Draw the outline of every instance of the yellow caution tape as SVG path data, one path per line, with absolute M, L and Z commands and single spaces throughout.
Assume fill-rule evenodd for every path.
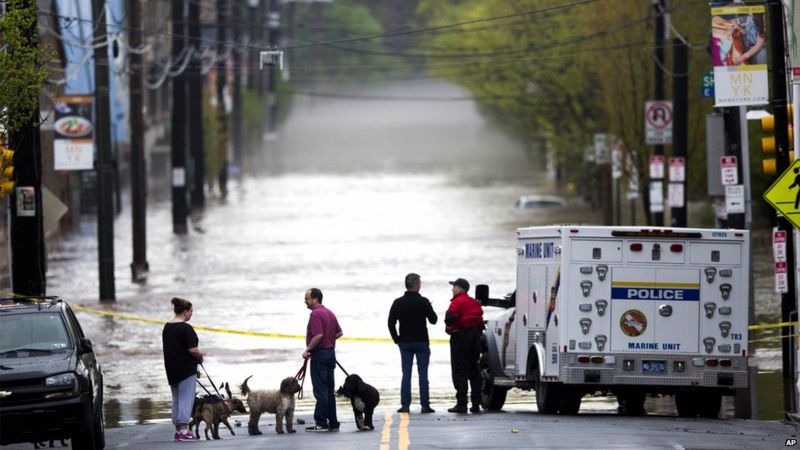
M 305 340 L 306 335 L 280 333 L 262 332 L 231 329 L 216 327 L 193 325 L 194 330 L 250 336 L 271 338 L 288 339 L 296 339 Z M 72 308 L 77 311 L 100 315 L 124 320 L 128 320 L 160 325 L 164 324 L 163 320 L 150 319 L 136 316 L 89 308 L 83 306 L 73 305 Z M 392 339 L 386 338 L 352 337 L 343 336 L 337 341 L 360 342 L 385 343 L 394 343 Z M 442 344 L 450 342 L 446 339 L 430 339 L 430 343 Z
M 216 327 L 193 325 L 194 329 L 204 331 L 248 336 L 283 339 L 295 339 L 304 340 L 306 335 L 239 330 Z M 78 311 L 126 320 L 162 325 L 165 321 L 145 318 L 127 314 L 118 313 L 90 308 L 73 304 L 72 308 Z M 753 331 L 780 328 L 790 326 L 800 326 L 800 322 L 784 322 L 769 324 L 752 325 L 748 326 L 748 330 Z M 339 341 L 356 342 L 389 343 L 393 343 L 392 339 L 388 338 L 352 337 L 343 336 Z M 787 336 L 775 336 L 762 338 L 748 341 L 750 343 L 774 340 L 790 337 L 795 337 L 800 336 L 796 334 Z M 449 343 L 449 339 L 430 339 L 430 343 L 441 344 Z
M 794 321 L 796 322 L 783 322 L 771 324 L 752 325 L 748 326 L 748 330 L 752 331 L 757 330 L 780 328 L 790 326 L 796 326 L 800 325 L 800 322 Z

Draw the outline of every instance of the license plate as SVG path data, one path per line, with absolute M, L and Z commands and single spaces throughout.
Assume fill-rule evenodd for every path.
M 650 360 L 643 360 L 642 363 L 642 369 L 643 373 L 666 373 L 666 361 Z

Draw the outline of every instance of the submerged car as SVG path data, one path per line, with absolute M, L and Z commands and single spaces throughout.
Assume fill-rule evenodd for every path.
M 566 201 L 562 197 L 549 195 L 529 195 L 527 196 L 521 196 L 517 202 L 517 208 L 522 209 L 544 208 L 561 207 L 566 206 Z
M 16 297 L 0 299 L 0 423 L 2 427 L 0 434 L 0 445 L 24 442 L 40 442 L 53 439 L 71 439 L 72 448 L 91 449 L 103 449 L 105 445 L 103 409 L 103 378 L 101 368 L 95 357 L 91 341 L 85 337 L 80 325 L 69 305 L 55 297 Z

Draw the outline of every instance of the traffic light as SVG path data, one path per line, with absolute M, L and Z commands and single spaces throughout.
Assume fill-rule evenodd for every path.
M 771 177 L 776 175 L 776 161 L 775 157 L 776 145 L 774 132 L 775 132 L 775 116 L 771 114 L 761 118 L 762 142 L 762 150 L 764 154 L 764 158 L 762 162 L 764 175 Z M 790 161 L 794 160 L 794 150 L 793 129 L 792 125 L 793 121 L 793 112 L 792 105 L 787 105 L 788 120 L 789 124 L 788 130 L 789 150 L 789 157 Z
M 3 144 L 2 140 L 0 140 L 0 197 L 10 194 L 13 189 L 15 184 L 14 177 L 14 151 L 7 149 Z

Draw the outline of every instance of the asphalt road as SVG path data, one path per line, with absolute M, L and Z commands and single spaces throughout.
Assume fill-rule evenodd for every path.
M 106 430 L 107 449 L 148 450 L 190 447 L 209 449 L 375 449 L 380 450 L 429 449 L 483 449 L 492 448 L 515 449 L 658 449 L 783 449 L 788 439 L 798 439 L 798 425 L 784 422 L 729 419 L 707 420 L 678 418 L 673 416 L 624 417 L 608 414 L 583 414 L 575 416 L 548 416 L 526 411 L 457 415 L 440 412 L 422 416 L 413 409 L 410 415 L 380 410 L 376 412 L 374 431 L 357 432 L 352 418 L 346 411 L 340 411 L 341 431 L 334 433 L 312 433 L 304 431 L 305 425 L 297 425 L 298 433 L 277 435 L 274 429 L 274 415 L 260 420 L 261 436 L 247 436 L 246 416 L 234 416 L 242 425 L 232 437 L 227 429 L 219 431 L 223 439 L 215 441 L 174 442 L 172 424 L 162 423 L 130 426 Z M 34 448 L 29 443 L 4 448 Z M 312 421 L 309 413 L 298 415 L 307 421 Z

